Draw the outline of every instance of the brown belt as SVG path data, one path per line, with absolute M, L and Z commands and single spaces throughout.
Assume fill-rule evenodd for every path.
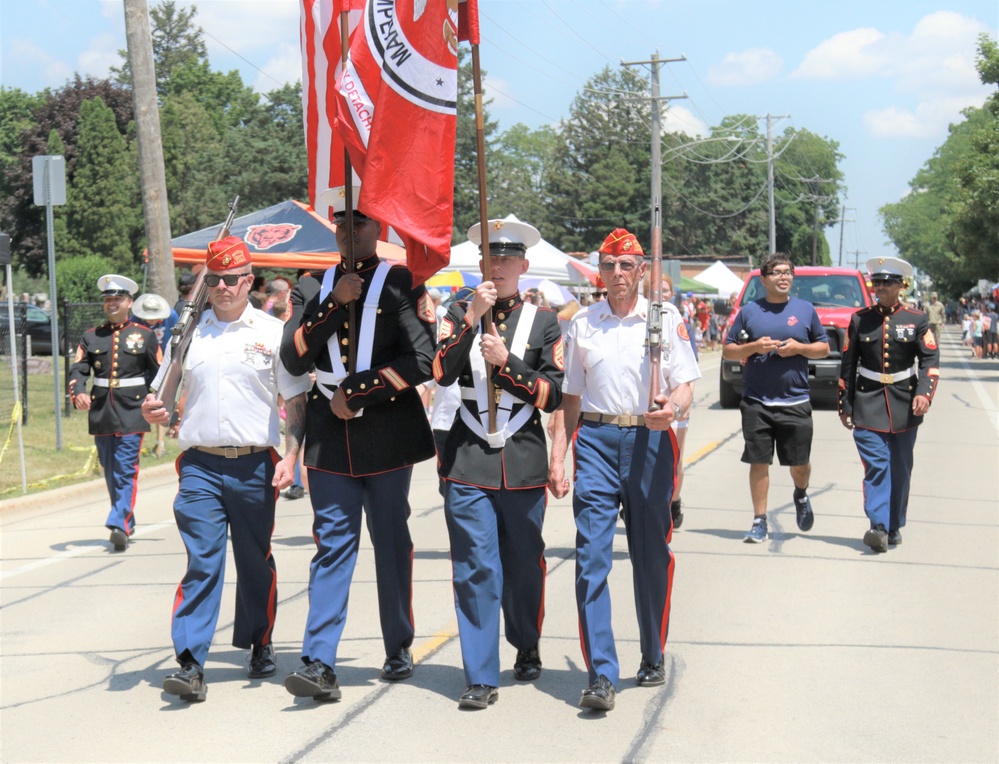
M 586 412 L 582 412 L 582 419 L 603 424 L 611 424 L 620 427 L 628 427 L 645 426 L 644 416 L 628 415 L 614 415 Z
M 239 447 L 231 446 L 221 447 L 191 446 L 190 448 L 207 454 L 226 457 L 228 459 L 232 459 L 251 454 L 269 450 L 269 447 L 263 446 L 247 446 Z

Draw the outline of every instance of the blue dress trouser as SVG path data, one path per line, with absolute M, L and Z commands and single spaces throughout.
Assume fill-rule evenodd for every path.
M 905 526 L 915 443 L 917 434 L 917 428 L 897 433 L 887 433 L 856 427 L 853 431 L 854 438 L 865 472 L 863 483 L 864 491 L 864 508 L 872 527 L 881 525 L 889 531 L 896 531 Z
M 177 525 L 187 551 L 187 571 L 177 591 L 172 617 L 172 638 L 177 657 L 188 651 L 199 665 L 204 666 L 219 616 L 224 582 L 227 533 L 231 533 L 233 553 L 237 577 L 233 646 L 243 648 L 270 644 L 277 609 L 277 584 L 276 567 L 271 548 L 277 490 L 271 484 L 277 459 L 273 448 L 233 459 L 188 449 L 178 459 L 180 481 L 174 509 Z
M 545 487 L 516 490 L 484 488 L 446 481 L 445 512 L 450 541 L 455 603 L 466 683 L 498 686 L 500 669 L 499 648 L 500 612 L 502 608 L 507 641 L 519 650 L 530 650 L 539 642 L 544 614 L 544 591 L 546 571 L 542 530 L 547 499 Z
M 662 657 L 668 632 L 674 557 L 669 546 L 672 529 L 670 507 L 678 449 L 672 430 L 654 431 L 644 427 L 627 427 L 583 421 L 574 438 L 575 469 L 573 507 L 576 524 L 576 595 L 582 650 L 592 684 L 602 674 L 616 686 L 621 676 L 613 635 L 608 577 L 612 568 L 614 539 L 619 504 L 623 510 L 628 547 L 630 552 L 642 660 L 654 665 Z
M 121 435 L 96 435 L 95 440 L 98 458 L 103 470 L 111 504 L 111 508 L 105 526 L 110 529 L 120 529 L 130 536 L 135 531 L 134 508 L 137 491 L 137 484 L 139 469 L 139 456 L 144 432 Z
M 318 660 L 335 669 L 338 646 L 345 626 L 349 591 L 360 542 L 362 507 L 374 551 L 380 620 L 386 656 L 395 655 L 402 647 L 411 647 L 415 633 L 412 609 L 412 574 L 414 549 L 408 526 L 410 511 L 408 496 L 413 467 L 406 467 L 371 476 L 351 477 L 309 468 L 310 496 L 314 513 L 313 535 L 318 546 L 311 563 L 309 585 L 309 609 L 302 651 L 303 662 Z

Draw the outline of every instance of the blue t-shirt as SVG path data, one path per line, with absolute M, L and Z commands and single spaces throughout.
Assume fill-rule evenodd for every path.
M 770 303 L 765 298 L 747 304 L 738 313 L 726 339 L 726 343 L 734 343 L 740 331 L 745 330 L 751 343 L 765 336 L 777 340 L 793 339 L 803 344 L 829 341 L 812 303 L 792 296 L 787 303 Z M 744 368 L 743 397 L 757 400 L 769 405 L 790 405 L 809 401 L 808 360 L 803 354 L 785 358 L 772 351 L 765 354 L 755 354 L 748 359 Z

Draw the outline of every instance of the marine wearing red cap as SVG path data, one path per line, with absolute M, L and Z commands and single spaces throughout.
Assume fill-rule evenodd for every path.
M 209 244 L 205 266 L 211 270 L 218 272 L 232 269 L 251 264 L 252 260 L 250 252 L 243 240 L 236 236 L 229 236 Z
M 644 256 L 644 252 L 640 244 L 635 236 L 623 228 L 617 228 L 608 235 L 599 249 L 600 253 L 610 254 L 614 256 L 633 255 Z

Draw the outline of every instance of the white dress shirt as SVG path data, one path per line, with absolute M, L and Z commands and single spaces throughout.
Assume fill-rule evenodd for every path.
M 615 316 L 606 300 L 590 306 L 573 317 L 568 334 L 565 364 L 564 393 L 581 397 L 581 411 L 613 415 L 641 415 L 648 409 L 651 372 L 646 344 L 648 300 L 639 296 L 635 309 L 623 319 Z M 674 306 L 664 303 L 662 311 L 662 362 L 660 366 L 660 389 L 667 394 L 677 385 L 698 379 L 701 375 L 680 314 Z
M 221 323 L 210 308 L 205 310 L 194 333 L 184 365 L 183 393 L 185 397 L 184 412 L 178 434 L 178 442 L 182 451 L 194 446 L 263 446 L 278 447 L 280 443 L 280 425 L 277 402 L 279 392 L 286 400 L 311 389 L 311 383 L 307 374 L 297 377 L 291 375 L 281 362 L 279 354 L 283 330 L 283 321 L 248 305 L 239 319 L 229 323 Z M 153 387 L 158 389 L 170 359 L 169 350 Z

